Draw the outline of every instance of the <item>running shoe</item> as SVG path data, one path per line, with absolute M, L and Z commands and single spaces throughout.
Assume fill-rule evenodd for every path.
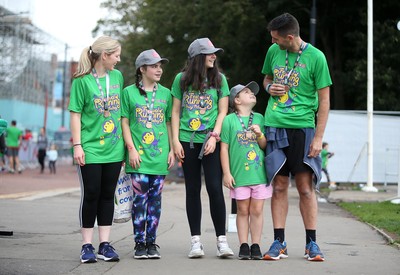
M 248 244 L 246 243 L 242 243 L 239 250 L 238 258 L 241 260 L 247 260 L 251 259 L 250 248 Z
M 105 261 L 116 262 L 114 261 L 119 261 L 119 257 L 114 248 L 110 244 L 109 242 L 102 242 L 99 246 L 98 255 L 97 253 L 97 258 L 101 259 Z
M 222 235 L 217 238 L 217 256 L 221 258 L 225 258 L 231 256 L 235 255 L 234 254 L 232 250 L 229 246 L 227 242 L 226 236 Z
M 81 253 L 80 257 L 81 263 L 92 263 L 97 262 L 97 260 L 94 252 L 95 250 L 95 248 L 90 243 L 82 246 Z
M 304 258 L 305 258 L 310 261 L 324 261 L 325 259 L 323 254 L 320 250 L 319 246 L 313 241 L 311 241 L 306 245 L 305 249 L 305 253 Z
M 162 257 L 157 249 L 158 248 L 160 248 L 157 244 L 153 243 L 148 243 L 147 246 L 147 254 L 148 258 L 153 259 L 159 259 Z
M 257 244 L 252 244 L 250 248 L 251 258 L 251 259 L 255 260 L 259 260 L 263 259 L 263 256 L 261 252 L 260 246 Z
M 134 258 L 137 259 L 147 259 L 148 257 L 146 246 L 144 243 L 138 242 L 135 246 Z
M 265 253 L 263 258 L 266 260 L 278 260 L 282 258 L 287 258 L 288 256 L 287 249 L 287 245 L 285 241 L 282 244 L 279 240 L 275 240 L 272 244 L 267 252 Z
M 188 255 L 189 258 L 199 258 L 203 256 L 204 256 L 204 252 L 202 243 L 200 241 L 200 236 L 196 235 L 197 236 L 192 236 L 191 241 L 191 249 Z

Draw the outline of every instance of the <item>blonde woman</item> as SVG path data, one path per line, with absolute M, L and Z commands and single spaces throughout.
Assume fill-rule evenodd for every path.
M 91 46 L 84 49 L 81 55 L 72 85 L 69 105 L 74 159 L 77 164 L 81 187 L 81 200 L 79 217 L 83 244 L 80 257 L 82 263 L 92 263 L 97 261 L 94 248 L 92 244 L 95 220 L 97 220 L 99 235 L 99 248 L 97 254 L 97 258 L 107 261 L 118 261 L 119 257 L 109 242 L 114 209 L 114 193 L 124 156 L 124 149 L 120 119 L 120 94 L 123 87 L 123 77 L 120 71 L 113 69 L 120 60 L 121 48 L 119 42 L 107 36 L 101 36 Z

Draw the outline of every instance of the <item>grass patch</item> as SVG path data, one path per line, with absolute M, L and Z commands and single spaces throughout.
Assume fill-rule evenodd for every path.
M 384 202 L 353 202 L 349 203 L 345 202 L 338 203 L 338 205 L 351 213 L 362 221 L 367 222 L 386 232 L 392 233 L 392 238 L 393 238 L 396 243 L 400 243 L 400 204 L 394 204 L 389 201 Z M 394 233 L 395 237 L 393 237 Z

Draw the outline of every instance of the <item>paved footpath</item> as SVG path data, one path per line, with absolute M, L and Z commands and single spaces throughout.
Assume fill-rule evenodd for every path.
M 390 246 L 380 234 L 367 225 L 358 221 L 346 212 L 332 203 L 319 202 L 318 231 L 317 241 L 326 256 L 326 262 L 309 262 L 303 259 L 304 247 L 304 229 L 299 211 L 297 190 L 291 187 L 289 193 L 290 205 L 287 223 L 286 239 L 288 243 L 289 258 L 278 261 L 241 261 L 234 257 L 230 259 L 217 259 L 216 254 L 215 236 L 209 213 L 208 199 L 204 187 L 202 192 L 203 200 L 202 240 L 204 244 L 206 256 L 201 259 L 187 259 L 190 243 L 190 237 L 185 208 L 184 186 L 179 178 L 170 176 L 163 193 L 163 209 L 157 241 L 161 248 L 162 260 L 134 260 L 133 255 L 132 223 L 114 224 L 111 236 L 113 245 L 122 259 L 116 263 L 99 262 L 92 264 L 80 264 L 79 257 L 81 242 L 78 218 L 78 211 L 80 199 L 79 184 L 75 168 L 70 165 L 59 165 L 57 175 L 41 174 L 36 171 L 26 171 L 19 175 L 0 174 L 0 231 L 13 231 L 13 236 L 0 236 L 0 274 L 203 274 L 207 272 L 211 274 L 368 274 L 400 275 L 400 250 L 396 247 Z M 273 235 L 270 211 L 270 200 L 265 203 L 265 219 L 261 247 L 263 251 L 268 250 Z M 237 233 L 227 233 L 228 241 L 237 256 L 239 246 Z M 225 192 L 228 212 L 230 208 L 229 192 Z M 94 247 L 98 246 L 97 233 L 94 240 Z M 385 195 L 391 197 L 395 193 Z

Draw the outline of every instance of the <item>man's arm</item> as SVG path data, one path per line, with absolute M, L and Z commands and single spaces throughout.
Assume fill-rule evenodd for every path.
M 330 108 L 330 90 L 329 86 L 318 90 L 318 98 L 319 104 L 317 116 L 317 122 L 315 134 L 314 138 L 310 146 L 309 157 L 315 157 L 319 155 L 322 149 L 322 141 L 327 122 Z

